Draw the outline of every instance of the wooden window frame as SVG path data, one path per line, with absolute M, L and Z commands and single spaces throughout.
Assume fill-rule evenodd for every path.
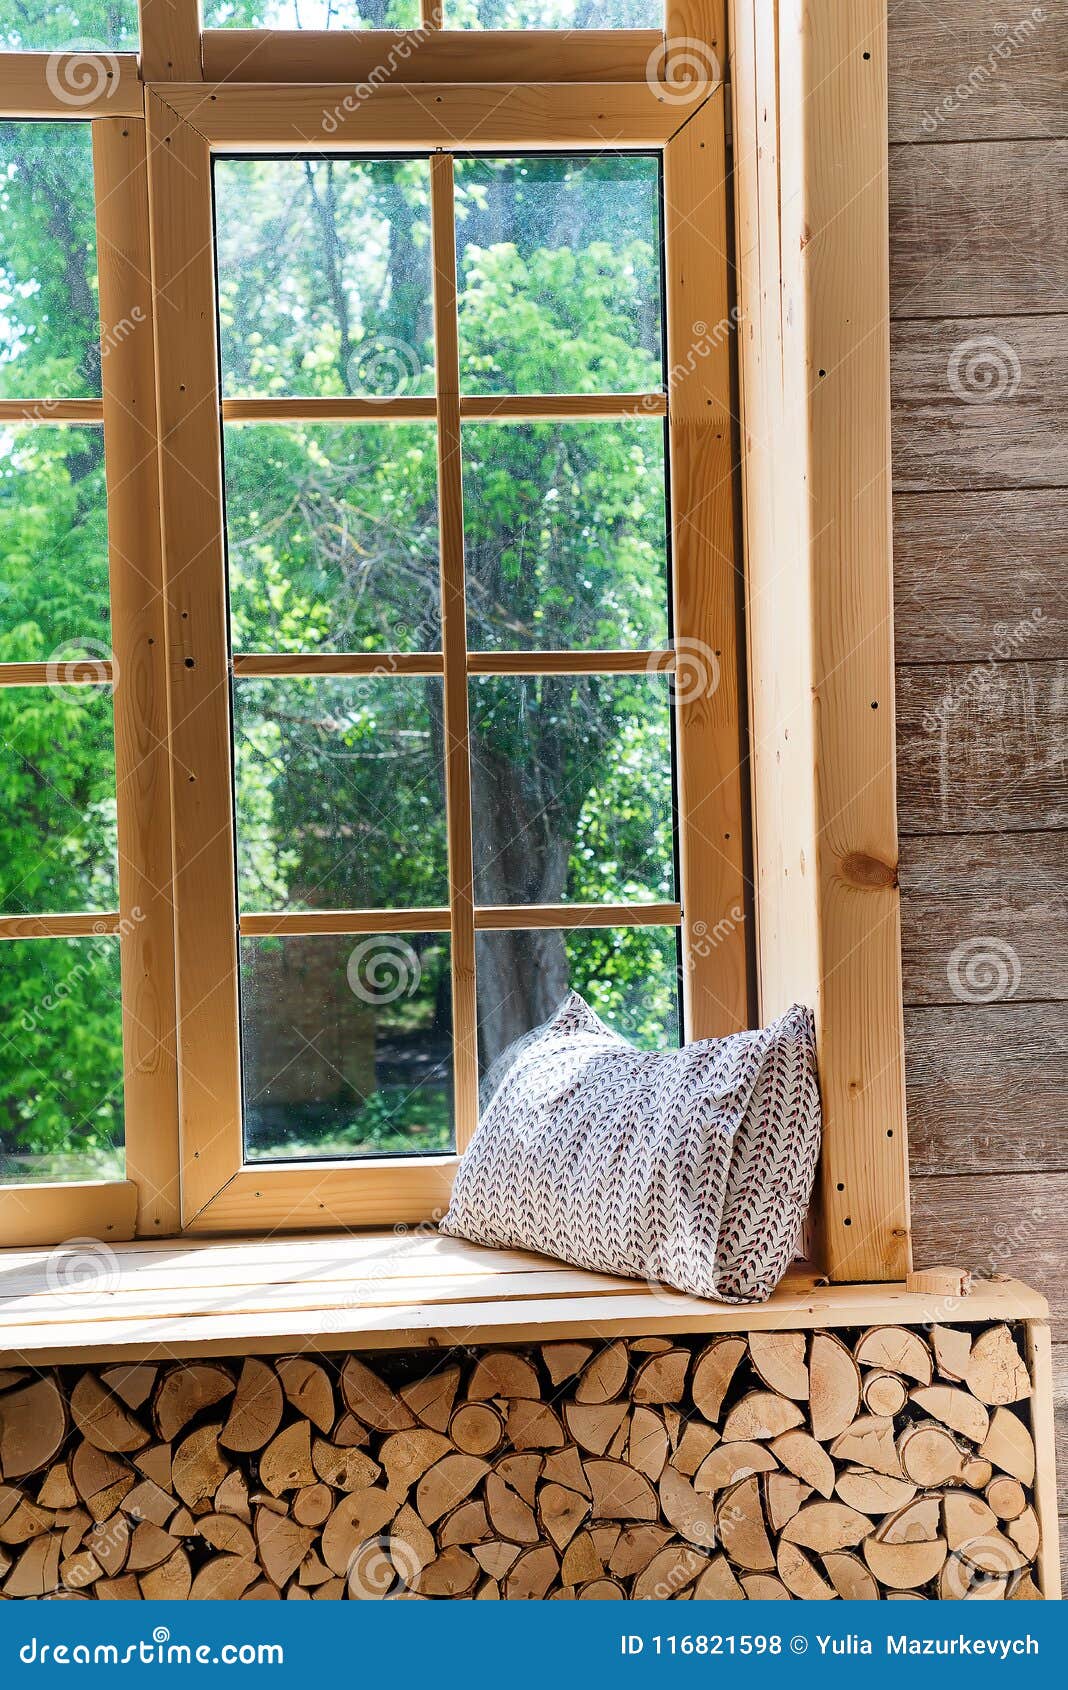
M 815 1006 L 825 1112 L 817 1255 L 832 1280 L 901 1280 L 910 1265 L 896 859 L 889 494 L 889 339 L 886 179 L 886 0 L 810 9 L 799 0 L 671 0 L 666 32 L 455 33 L 424 26 L 417 52 L 344 116 L 330 142 L 338 149 L 568 146 L 662 147 L 668 200 L 668 347 L 677 641 L 695 637 L 723 652 L 724 674 L 712 703 L 681 704 L 683 907 L 687 945 L 690 1036 L 721 1033 L 801 999 Z M 0 1190 L 0 1231 L 6 1242 L 37 1242 L 66 1235 L 318 1227 L 420 1219 L 444 1205 L 454 1157 L 410 1162 L 400 1199 L 394 1162 L 241 1167 L 235 1042 L 215 1053 L 207 1022 L 224 1000 L 233 1026 L 234 915 L 197 955 L 188 940 L 206 927 L 196 908 L 224 854 L 201 793 L 229 789 L 228 746 L 195 728 L 198 689 L 227 671 L 222 595 L 220 418 L 283 415 L 287 401 L 218 401 L 208 176 L 211 149 L 307 149 L 308 118 L 321 151 L 321 110 L 370 76 L 402 38 L 382 33 L 200 31 L 197 0 L 142 0 L 141 55 L 111 55 L 107 88 L 74 111 L 57 100 L 47 54 L 0 54 L 0 115 L 93 118 L 98 170 L 116 172 L 99 214 L 102 321 L 140 299 L 154 324 L 155 362 L 139 346 L 109 363 L 100 410 L 107 442 L 115 608 L 117 753 L 140 784 L 128 811 L 119 903 L 132 909 L 151 882 L 153 923 L 122 939 L 124 976 L 154 1003 L 131 1033 L 126 1183 Z M 727 270 L 706 255 L 728 250 L 727 128 L 732 128 L 738 366 L 725 340 L 684 373 L 688 322 L 721 323 L 731 310 Z M 457 512 L 447 505 L 443 527 L 449 672 L 465 680 L 485 659 L 463 653 Z M 686 101 L 657 89 L 680 42 L 726 54 L 731 77 Z M 746 980 L 747 918 L 715 947 L 715 986 L 693 928 L 745 905 L 747 804 L 751 807 L 756 980 Z M 171 992 L 171 914 L 178 932 L 178 1025 L 207 1064 L 178 1083 Z M 743 585 L 751 770 L 740 757 L 736 626 Z M 480 413 L 441 380 L 425 412 L 454 443 L 461 415 Z M 470 876 L 453 876 L 451 908 L 433 914 L 472 948 Z M 735 559 L 731 426 L 740 412 L 744 558 Z M 140 590 L 119 577 L 124 532 L 151 554 Z M 330 418 L 360 415 L 360 401 L 301 401 L 295 416 Z M 279 673 L 277 658 L 243 655 L 237 673 Z M 732 840 L 725 856 L 701 839 L 711 815 Z M 517 912 L 485 911 L 482 926 L 514 925 Z M 469 861 L 470 845 L 450 827 L 452 858 Z M 428 912 L 406 911 L 387 920 L 426 928 Z M 408 401 L 390 412 L 423 416 L 425 401 Z M 439 311 L 455 278 L 438 276 Z M 475 1066 L 466 1055 L 468 1121 Z

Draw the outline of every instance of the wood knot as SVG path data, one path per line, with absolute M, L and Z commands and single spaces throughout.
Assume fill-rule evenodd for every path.
M 896 865 L 888 864 L 879 859 L 861 852 L 850 852 L 841 861 L 841 875 L 849 885 L 866 888 L 892 888 L 897 886 L 898 881 Z

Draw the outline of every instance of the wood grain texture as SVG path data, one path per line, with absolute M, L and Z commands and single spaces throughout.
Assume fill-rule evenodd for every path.
M 100 116 L 143 116 L 143 93 L 139 78 L 137 54 L 73 51 L 60 57 L 52 53 L 23 51 L 0 52 L 0 106 L 6 118 L 94 118 Z
M 1068 655 L 1068 491 L 1031 489 L 959 494 L 897 494 L 894 499 L 895 641 L 897 663 L 961 661 L 984 662 L 999 655 L 1049 659 Z
M 0 1185 L 0 1232 L 7 1250 L 53 1244 L 58 1239 L 97 1239 L 109 1245 L 134 1238 L 137 1217 L 138 1188 L 132 1181 L 94 1182 L 28 1186 Z
M 1046 1172 L 1063 1172 L 1068 1163 L 1064 1137 L 1064 1100 L 1068 1092 L 1068 1036 L 1063 1005 L 1000 1003 L 906 1008 L 905 1034 L 912 1177 L 945 1173 L 976 1177 L 991 1173 L 1013 1174 L 1024 1188 L 1039 1185 Z
M 195 80 L 201 76 L 200 10 L 199 0 L 139 0 L 142 77 L 149 83 Z
M 890 181 L 891 303 L 895 318 L 1024 315 L 1065 309 L 1068 280 L 1068 141 L 1033 140 L 897 148 L 892 152 Z
M 1056 1458 L 1062 1538 L 1068 1514 L 1068 1340 L 1063 1340 L 1052 1344 L 1053 1393 L 1056 1437 Z
M 920 1263 L 952 1260 L 974 1272 L 1018 1274 L 1047 1295 L 1053 1320 L 1063 1320 L 1068 1313 L 1068 1287 L 1063 1268 L 1064 1215 L 1068 1206 L 1068 1172 L 1063 1171 L 1024 1181 L 1016 1175 L 962 1176 L 914 1176 L 912 1187 L 915 1252 Z
M 896 322 L 891 338 L 895 491 L 1068 486 L 1068 315 L 1041 317 L 973 317 Z
M 1064 777 L 1065 748 L 1068 743 L 1068 663 L 1029 663 L 1024 661 L 972 667 L 964 665 L 924 665 L 901 668 L 897 673 L 899 807 L 901 834 L 1009 831 L 1064 828 L 1068 823 L 1068 789 Z
M 418 83 L 471 79 L 477 81 L 644 82 L 650 57 L 664 41 L 660 31 L 561 31 L 481 31 L 475 39 L 469 31 L 437 31 L 400 57 L 410 42 L 410 32 L 376 31 L 370 39 L 354 31 L 272 30 L 206 29 L 203 38 L 204 75 L 208 81 L 233 80 L 270 83 L 339 81 L 363 84 L 378 67 L 396 60 L 406 81 Z
M 987 949 L 1006 952 L 1012 998 L 1020 1002 L 1068 999 L 1068 841 L 1063 833 L 1042 832 L 936 836 L 903 839 L 899 869 L 902 903 L 903 988 L 906 1004 L 950 1004 L 959 1000 L 961 954 Z
M 1043 0 L 1044 21 L 1035 22 L 1030 4 L 1007 9 L 1002 0 L 940 0 L 936 8 L 926 0 L 895 0 L 889 11 L 890 57 L 890 134 L 893 141 L 953 142 L 974 139 L 1062 136 L 1068 131 L 1064 98 L 1065 81 L 1068 76 L 1068 3 L 1064 0 Z

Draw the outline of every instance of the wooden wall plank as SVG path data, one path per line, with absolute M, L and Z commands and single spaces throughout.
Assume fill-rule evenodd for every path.
M 942 1173 L 977 1175 L 996 1172 L 1025 1176 L 1063 1171 L 1068 1161 L 1064 1132 L 1064 1100 L 1068 1092 L 1068 1035 L 1064 1005 L 1000 1003 L 908 1008 L 904 1011 L 912 1177 Z
M 920 665 L 900 668 L 897 673 L 899 815 L 901 834 L 1005 831 L 1064 828 L 1068 823 L 1068 789 L 1064 777 L 1065 748 L 1068 743 L 1068 662 L 1032 663 L 1021 661 L 986 665 Z
M 1041 140 L 899 147 L 892 152 L 890 182 L 891 302 L 895 317 L 916 318 L 986 315 L 1026 315 L 1064 309 L 1068 267 L 1068 140 Z
M 896 491 L 1014 487 L 1068 487 L 1068 315 L 1027 318 L 981 317 L 895 323 L 892 341 L 894 484 Z
M 1037 831 L 1018 834 L 939 835 L 903 839 L 899 875 L 902 897 L 902 941 L 905 1004 L 951 1004 L 967 989 L 967 960 L 972 951 L 1001 954 L 1013 984 L 1012 997 L 1019 1002 L 1068 999 L 1068 978 L 1063 960 L 1068 953 L 1068 843 L 1062 833 Z M 976 989 L 971 1001 L 982 1001 Z
M 1068 130 L 1064 92 L 1068 71 L 1068 0 L 1046 0 L 1037 8 L 1022 0 L 1018 7 L 1006 8 L 1003 0 L 929 0 L 895 0 L 889 9 L 890 41 L 890 135 L 894 141 L 956 141 L 1002 137 L 1064 135 Z
M 1044 1292 L 1049 1299 L 1051 1317 L 1056 1321 L 1068 1317 L 1068 1281 L 1064 1273 L 1064 1218 L 1068 1205 L 1068 1172 L 1058 1172 L 1028 1182 L 1015 1175 L 917 1177 L 912 1184 L 914 1243 L 917 1259 L 924 1263 L 948 1261 L 979 1274 L 1009 1274 Z
M 1068 491 L 1032 489 L 959 494 L 897 494 L 894 499 L 895 639 L 897 663 L 989 660 L 995 656 L 1062 657 L 1068 654 Z

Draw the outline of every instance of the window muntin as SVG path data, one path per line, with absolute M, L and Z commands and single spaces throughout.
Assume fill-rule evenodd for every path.
M 664 28 L 664 0 L 441 0 L 444 27 L 496 30 L 609 30 L 658 30 Z

